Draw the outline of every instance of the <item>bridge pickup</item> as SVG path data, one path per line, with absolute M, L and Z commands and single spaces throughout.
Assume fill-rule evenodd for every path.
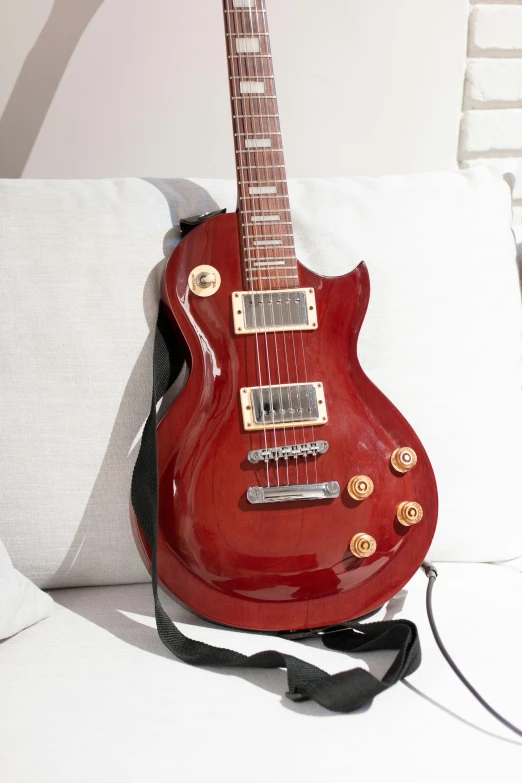
M 244 428 L 250 430 L 255 430 L 309 426 L 317 426 L 327 423 L 327 415 L 323 388 L 321 383 L 309 383 L 307 384 L 279 385 L 264 386 L 255 388 L 241 388 L 240 395 Z
M 314 288 L 278 290 L 261 292 L 253 291 L 233 292 L 232 297 L 232 309 L 235 334 L 263 332 L 292 331 L 301 331 L 317 329 L 318 324 Z
M 313 442 L 298 444 L 294 444 L 269 448 L 254 450 L 249 451 L 247 457 L 250 463 L 255 464 L 263 461 L 268 463 L 271 460 L 277 460 L 282 459 L 287 460 L 300 457 L 315 456 L 323 454 L 328 450 L 329 446 L 328 442 L 323 440 L 313 441 Z
M 340 487 L 337 481 L 323 482 L 325 483 L 288 485 L 269 487 L 250 487 L 247 491 L 247 500 L 252 504 L 257 504 L 279 502 L 287 502 L 309 500 L 329 500 L 338 497 L 340 493 Z

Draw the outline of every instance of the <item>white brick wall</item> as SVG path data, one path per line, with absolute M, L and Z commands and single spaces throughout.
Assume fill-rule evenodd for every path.
M 522 57 L 518 58 L 486 58 L 480 59 L 472 58 L 468 59 L 464 109 L 480 109 L 503 108 L 522 105 Z
M 476 155 L 511 153 L 522 153 L 522 108 L 514 109 L 472 110 L 464 113 L 462 124 L 462 133 L 463 145 L 461 149 L 461 158 L 472 157 Z
M 518 240 L 522 242 L 522 0 L 470 0 L 470 9 L 467 66 L 460 139 L 460 164 L 462 168 L 486 164 L 501 173 L 511 172 L 515 176 L 514 195 L 514 225 Z
M 500 4 L 490 4 L 486 3 L 475 5 L 471 12 L 469 32 L 469 51 L 471 55 L 505 54 L 509 55 L 518 54 L 522 55 L 522 6 L 515 4 L 511 4 L 507 2 Z

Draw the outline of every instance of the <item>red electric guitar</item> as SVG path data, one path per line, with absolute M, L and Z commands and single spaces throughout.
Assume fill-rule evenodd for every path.
M 368 614 L 398 592 L 423 561 L 433 536 L 437 517 L 437 493 L 434 475 L 425 450 L 408 422 L 366 376 L 357 359 L 357 339 L 369 300 L 369 276 L 364 262 L 346 276 L 334 279 L 314 275 L 296 259 L 264 0 L 223 0 L 239 197 L 237 213 L 205 219 L 184 238 L 172 255 L 164 272 L 162 299 L 173 327 L 185 346 L 190 372 L 186 387 L 158 426 L 159 500 L 158 564 L 160 581 L 179 601 L 214 622 L 247 629 L 275 631 L 324 627 Z M 138 520 L 137 528 L 144 556 L 150 561 L 150 551 Z

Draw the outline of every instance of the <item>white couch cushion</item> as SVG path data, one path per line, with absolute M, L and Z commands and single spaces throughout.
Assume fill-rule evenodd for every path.
M 3 423 L 0 470 L 4 487 L 0 531 L 18 568 L 43 587 L 134 582 L 149 578 L 135 550 L 128 520 L 129 480 L 136 453 L 135 440 L 149 403 L 153 324 L 163 255 L 178 241 L 178 232 L 170 227 L 182 216 L 212 209 L 216 204 L 235 209 L 235 182 L 140 179 L 89 181 L 5 181 L 0 184 L 2 306 L 0 310 L 0 352 L 3 358 L 0 414 Z M 521 467 L 522 408 L 520 404 L 520 303 L 511 220 L 510 190 L 501 177 L 479 168 L 464 172 L 391 177 L 291 181 L 290 190 L 299 259 L 314 270 L 333 275 L 352 269 L 363 257 L 368 263 L 373 287 L 369 311 L 361 334 L 360 353 L 364 369 L 413 423 L 432 458 L 440 489 L 440 521 L 432 552 L 436 558 L 460 560 L 501 560 L 522 555 L 521 499 L 518 490 Z
M 13 567 L 5 546 L 0 539 L 0 640 L 13 636 L 22 630 L 50 616 L 53 604 L 51 597 L 39 589 Z
M 301 780 L 310 783 L 359 779 L 397 783 L 434 783 L 463 781 L 516 780 L 520 771 L 520 741 L 494 720 L 463 687 L 437 650 L 427 623 L 424 603 L 427 578 L 420 572 L 377 617 L 406 617 L 418 624 L 423 654 L 422 666 L 404 683 L 399 683 L 376 699 L 370 707 L 348 715 L 335 715 L 313 703 L 294 704 L 284 697 L 287 676 L 283 671 L 198 669 L 174 660 L 160 642 L 155 629 L 150 585 L 53 590 L 57 608 L 50 619 L 0 646 L 2 779 L 10 783 L 36 780 L 41 783 L 91 783 L 95 780 L 140 783 L 145 779 L 210 781 L 234 783 Z M 495 565 L 450 563 L 441 565 L 434 595 L 435 614 L 445 643 L 473 684 L 505 717 L 521 725 L 520 670 L 522 575 Z M 301 644 L 256 634 L 234 633 L 209 625 L 165 598 L 165 606 L 185 633 L 208 643 L 230 647 L 247 654 L 273 648 L 297 655 L 332 673 L 363 664 L 381 677 L 390 662 L 389 652 L 347 656 L 324 649 L 318 639 Z

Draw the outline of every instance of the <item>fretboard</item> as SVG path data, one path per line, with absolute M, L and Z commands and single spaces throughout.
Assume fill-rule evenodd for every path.
M 238 205 L 243 274 L 245 290 L 263 290 L 293 288 L 299 285 L 277 102 L 264 0 L 223 0 L 238 185 Z

